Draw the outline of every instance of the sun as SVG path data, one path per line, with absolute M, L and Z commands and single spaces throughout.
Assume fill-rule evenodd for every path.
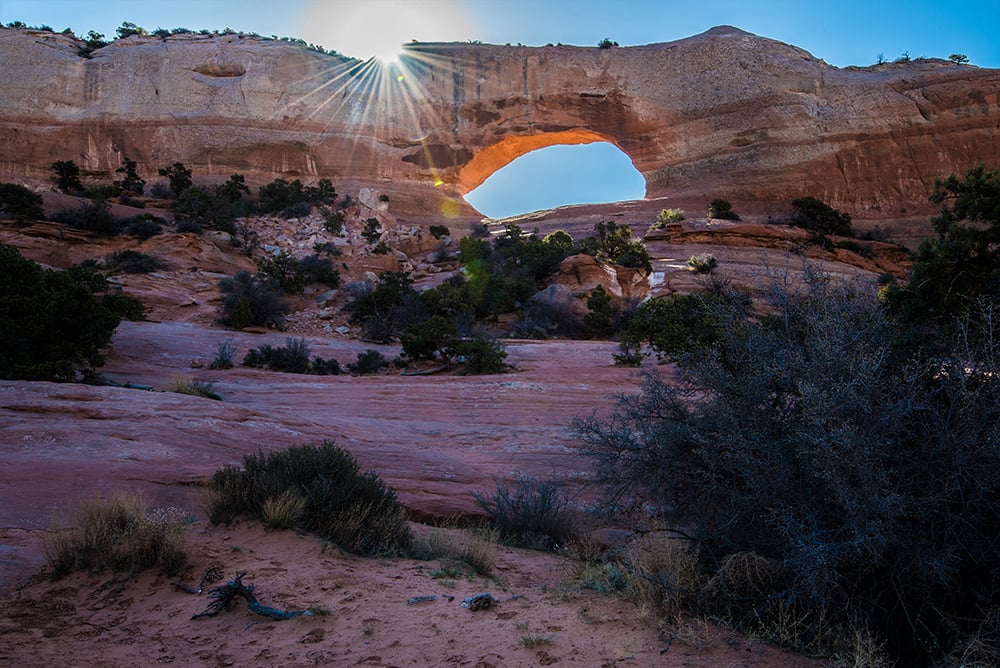
M 461 8 L 455 0 L 425 0 L 421 2 L 410 0 L 356 0 L 332 2 L 325 0 L 315 0 L 302 25 L 301 31 L 305 40 L 365 61 L 373 58 L 386 65 L 398 62 L 405 45 L 412 41 L 464 41 L 470 39 L 472 32 Z

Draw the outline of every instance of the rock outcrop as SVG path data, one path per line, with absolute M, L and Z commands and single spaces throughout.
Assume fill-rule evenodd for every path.
M 507 47 L 472 44 L 413 44 L 399 68 L 388 69 L 313 52 L 290 43 L 240 35 L 128 37 L 81 58 L 78 40 L 66 35 L 19 29 L 0 29 L 0 172 L 26 179 L 46 179 L 51 161 L 72 158 L 90 175 L 108 177 L 127 154 L 148 174 L 177 160 L 208 174 L 295 175 L 382 184 L 385 190 L 417 193 L 413 210 L 456 207 L 447 201 L 471 190 L 497 169 L 525 152 L 551 144 L 610 141 L 626 152 L 647 181 L 647 196 L 722 196 L 739 201 L 783 201 L 807 193 L 866 218 L 890 218 L 928 211 L 926 198 L 935 178 L 1000 155 L 1000 72 L 931 59 L 840 70 L 794 47 L 726 26 L 675 42 L 628 48 Z

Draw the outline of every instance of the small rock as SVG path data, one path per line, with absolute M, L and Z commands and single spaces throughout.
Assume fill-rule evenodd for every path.
M 350 332 L 350 328 L 346 326 L 340 326 L 336 328 L 335 327 L 334 331 L 339 334 L 344 335 L 348 334 Z
M 463 599 L 462 604 L 461 602 L 462 607 L 467 608 L 471 611 L 488 610 L 497 602 L 489 593 L 481 593 L 469 598 Z

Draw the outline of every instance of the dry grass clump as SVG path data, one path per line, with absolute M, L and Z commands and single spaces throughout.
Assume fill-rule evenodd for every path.
M 56 580 L 75 570 L 97 572 L 105 570 L 136 572 L 159 566 L 167 575 L 175 575 L 186 563 L 183 531 L 184 513 L 176 509 L 158 509 L 146 515 L 142 499 L 137 494 L 116 494 L 106 500 L 95 500 L 83 502 L 76 512 L 71 527 L 57 529 L 44 540 L 43 548 L 49 566 L 51 579 Z
M 300 520 L 304 513 L 307 505 L 307 500 L 290 490 L 286 490 L 279 496 L 271 497 L 264 501 L 261 511 L 263 521 L 268 528 L 281 530 L 291 528 Z
M 245 456 L 242 467 L 228 466 L 215 472 L 210 485 L 210 520 L 214 523 L 227 522 L 241 515 L 281 526 L 297 526 L 313 532 L 351 552 L 363 554 L 397 553 L 409 546 L 411 535 L 405 514 L 393 490 L 372 472 L 362 473 L 352 455 L 329 441 L 317 446 L 303 445 L 272 453 Z
M 212 383 L 193 379 L 189 377 L 178 375 L 174 375 L 171 379 L 171 381 L 167 391 L 206 398 L 218 401 L 222 401 L 222 397 L 212 389 Z
M 488 576 L 492 573 L 497 555 L 498 532 L 481 530 L 459 530 L 447 531 L 439 529 L 433 529 L 424 537 L 413 542 L 410 553 L 415 558 L 429 560 L 433 559 L 458 562 L 467 566 L 475 573 L 482 576 Z

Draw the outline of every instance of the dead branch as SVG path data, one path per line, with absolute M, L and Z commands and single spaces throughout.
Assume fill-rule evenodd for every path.
M 192 619 L 215 616 L 224 610 L 228 609 L 237 596 L 246 600 L 248 608 L 259 615 L 275 620 L 285 620 L 300 616 L 312 616 L 309 610 L 285 611 L 263 605 L 256 598 L 254 594 L 254 585 L 243 585 L 242 580 L 246 573 L 240 573 L 232 580 L 221 586 L 214 588 L 208 594 L 213 600 L 205 611 L 193 615 Z

